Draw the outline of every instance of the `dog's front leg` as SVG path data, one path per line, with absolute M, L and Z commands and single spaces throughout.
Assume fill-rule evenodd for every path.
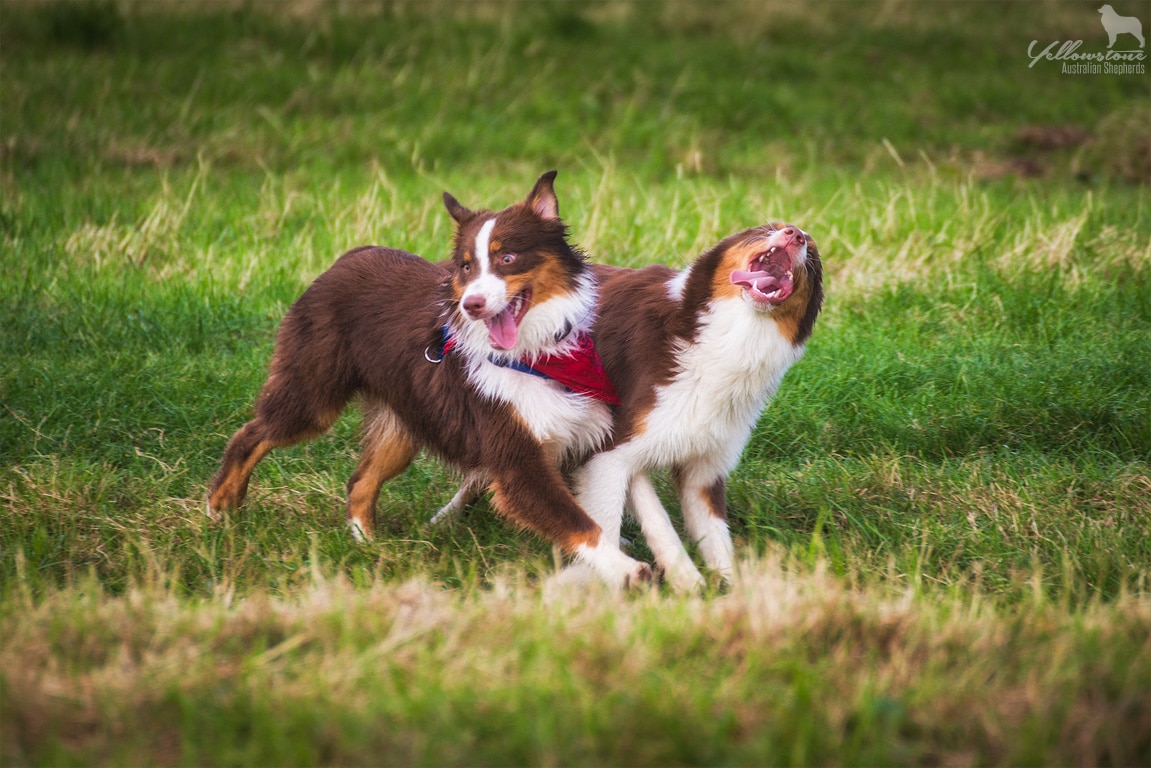
M 417 447 L 410 435 L 393 411 L 383 405 L 368 403 L 367 408 L 367 427 L 360 462 L 347 484 L 347 522 L 355 538 L 363 543 L 373 537 L 376 513 L 376 503 L 383 483 L 407 469 L 417 452 Z
M 592 568 L 612 588 L 635 587 L 652 582 L 651 567 L 626 555 L 619 548 L 620 519 L 626 487 L 626 476 L 618 497 L 618 504 L 600 520 L 580 505 L 568 490 L 558 469 L 548 462 L 536 463 L 522 459 L 508 464 L 492 482 L 493 498 L 496 508 L 521 524 L 535 530 L 560 545 L 563 550 Z
M 634 568 L 635 561 L 623 554 L 619 547 L 621 523 L 631 475 L 628 465 L 617 456 L 614 450 L 593 457 L 574 474 L 574 485 L 580 506 L 601 527 L 602 535 L 595 547 L 584 547 L 576 553 L 580 560 L 602 574 L 611 583 L 612 574 L 622 568 Z M 650 579 L 650 569 L 645 576 Z
M 630 497 L 634 514 L 659 567 L 663 569 L 666 581 L 676 590 L 686 592 L 699 590 L 706 583 L 693 563 L 658 496 L 647 472 L 642 470 L 633 475 L 630 485 Z

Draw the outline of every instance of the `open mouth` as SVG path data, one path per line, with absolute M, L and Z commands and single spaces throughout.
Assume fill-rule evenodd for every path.
M 518 293 L 505 307 L 502 311 L 486 319 L 485 322 L 488 328 L 489 343 L 493 348 L 506 351 L 514 348 L 518 340 L 519 325 L 529 308 L 531 296 L 531 289 L 529 285 Z
M 793 260 L 785 247 L 773 246 L 767 250 L 756 255 L 751 261 L 747 270 L 734 270 L 730 277 L 731 283 L 745 288 L 749 296 L 757 303 L 775 305 L 780 304 L 792 295 L 794 289 Z

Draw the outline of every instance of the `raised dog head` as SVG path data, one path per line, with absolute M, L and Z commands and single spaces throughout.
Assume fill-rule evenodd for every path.
M 500 211 L 470 210 L 445 191 L 443 201 L 457 225 L 454 241 L 451 287 L 455 302 L 450 324 L 461 348 L 472 354 L 486 354 L 508 359 L 517 359 L 561 351 L 575 330 L 590 328 L 597 293 L 582 254 L 567 241 L 567 228 L 560 218 L 553 185 L 556 171 L 543 174 L 524 200 Z
M 802 344 L 810 335 L 822 304 L 822 266 L 816 244 L 803 230 L 791 225 L 771 223 L 729 236 L 700 258 L 685 277 L 684 294 L 685 305 L 700 308 L 715 300 L 739 300 L 752 311 L 771 316 L 779 325 L 792 344 Z

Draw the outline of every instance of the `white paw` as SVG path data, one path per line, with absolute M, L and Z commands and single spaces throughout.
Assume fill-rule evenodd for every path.
M 734 575 L 734 547 L 726 522 L 711 517 L 703 529 L 696 532 L 695 538 L 706 565 L 710 570 L 719 574 L 725 582 L 730 584 Z
M 678 565 L 674 568 L 663 572 L 663 580 L 677 592 L 685 593 L 700 592 L 706 585 L 706 581 L 697 569 L 689 562 Z
M 602 580 L 597 572 L 584 562 L 576 561 L 559 570 L 545 580 L 545 587 L 549 590 L 565 590 L 574 589 L 585 590 L 592 586 L 602 585 Z
M 579 561 L 589 567 L 606 583 L 613 588 L 620 589 L 635 588 L 653 583 L 653 573 L 650 566 L 625 555 L 617 547 L 606 545 L 602 541 L 595 547 L 581 547 L 576 551 Z
M 372 538 L 371 534 L 366 531 L 359 520 L 353 518 L 348 521 L 350 531 L 354 539 L 360 543 L 368 543 Z
M 716 569 L 716 571 L 720 576 L 724 584 L 731 586 L 734 582 L 735 576 L 735 570 L 734 565 L 729 565 L 731 566 Z
M 433 525 L 438 525 L 456 519 L 466 506 L 477 498 L 488 484 L 484 475 L 473 473 L 469 473 L 449 502 L 439 509 L 429 522 Z
M 430 519 L 430 525 L 439 525 L 453 521 L 458 518 L 462 508 L 451 503 L 449 503 L 440 508 Z
M 652 568 L 649 564 L 637 561 L 632 561 L 636 564 L 625 577 L 623 585 L 625 589 L 637 589 L 649 587 L 655 583 L 654 573 Z

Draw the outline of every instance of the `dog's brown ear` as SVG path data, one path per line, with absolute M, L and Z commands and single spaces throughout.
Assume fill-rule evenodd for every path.
M 445 191 L 443 194 L 443 201 L 448 212 L 457 223 L 460 224 L 473 217 L 474 213 L 461 204 L 449 193 Z
M 537 181 L 533 189 L 526 199 L 525 204 L 544 220 L 555 220 L 559 218 L 558 203 L 553 187 L 553 183 L 557 173 L 555 169 L 543 174 Z

